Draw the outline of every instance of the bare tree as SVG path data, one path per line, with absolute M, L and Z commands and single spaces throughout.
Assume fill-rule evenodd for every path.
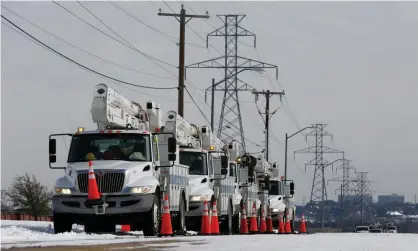
M 1 192 L 1 212 L 4 213 L 10 213 L 12 210 L 12 204 L 10 198 L 7 194 L 7 193 L 6 189 L 2 189 Z
M 7 195 L 11 200 L 15 208 L 19 208 L 19 211 L 23 213 L 29 214 L 37 218 L 39 216 L 48 215 L 50 212 L 50 208 L 49 203 L 53 195 L 52 191 L 49 191 L 47 186 L 42 185 L 36 178 L 33 174 L 31 177 L 28 173 L 24 173 L 26 174 L 21 176 L 16 176 L 12 185 L 7 191 Z

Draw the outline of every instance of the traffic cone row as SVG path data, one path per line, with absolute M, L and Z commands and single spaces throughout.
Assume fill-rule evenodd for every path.
M 217 206 L 216 201 L 213 202 L 212 209 L 212 215 L 209 220 L 209 214 L 208 205 L 207 201 L 204 201 L 204 207 L 202 216 L 201 229 L 201 235 L 216 235 L 220 234 L 219 223 L 217 212 Z

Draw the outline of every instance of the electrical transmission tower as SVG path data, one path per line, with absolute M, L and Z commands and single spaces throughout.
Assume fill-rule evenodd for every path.
M 219 123 L 217 133 L 218 138 L 225 142 L 229 142 L 236 139 L 239 143 L 242 151 L 246 151 L 246 147 L 240 107 L 238 95 L 239 91 L 253 91 L 255 88 L 248 88 L 249 85 L 239 79 L 238 74 L 246 70 L 259 71 L 269 68 L 276 68 L 276 80 L 278 76 L 278 70 L 277 66 L 263 62 L 258 61 L 244 57 L 238 56 L 238 37 L 254 37 L 254 48 L 256 45 L 256 36 L 255 34 L 240 26 L 241 21 L 245 18 L 246 15 L 216 15 L 223 22 L 223 26 L 215 30 L 207 35 L 207 48 L 209 36 L 219 37 L 223 37 L 225 40 L 224 56 L 219 57 L 186 66 L 186 68 L 201 68 L 224 69 L 224 88 L 215 87 L 214 91 L 223 91 L 224 93 Z
M 364 220 L 364 208 L 365 206 L 368 210 L 368 216 L 367 218 L 372 220 L 374 223 L 374 216 L 372 212 L 372 210 L 369 205 L 372 201 L 369 201 L 364 198 L 372 198 L 372 195 L 370 187 L 370 181 L 369 181 L 367 176 L 368 172 L 356 172 L 356 177 L 353 181 L 356 183 L 356 187 L 352 190 L 354 191 L 356 196 L 354 201 L 357 206 L 359 201 L 360 203 L 360 216 L 361 224 L 363 224 Z
M 341 177 L 339 177 L 332 179 L 331 179 L 327 181 L 341 182 L 340 195 L 340 206 L 341 214 L 340 225 L 341 229 L 343 229 L 344 221 L 344 212 L 345 214 L 344 207 L 344 200 L 350 193 L 350 185 L 352 182 L 352 180 L 350 180 L 350 170 L 356 169 L 354 167 L 350 165 L 351 160 L 349 160 L 344 157 L 341 159 L 342 163 L 340 167 L 339 165 L 336 169 L 338 172 L 338 169 L 342 169 L 343 173 Z
M 325 179 L 325 168 L 330 165 L 332 165 L 335 161 L 331 163 L 324 159 L 324 154 L 328 154 L 333 153 L 333 154 L 344 153 L 338 150 L 327 147 L 323 145 L 323 138 L 326 136 L 330 136 L 332 140 L 332 134 L 331 134 L 323 129 L 327 126 L 324 124 L 317 124 L 313 125 L 316 129 L 306 135 L 306 137 L 310 136 L 314 136 L 316 140 L 315 142 L 315 146 L 310 147 L 293 152 L 296 153 L 315 153 L 315 158 L 305 164 L 305 167 L 311 165 L 315 166 L 314 175 L 310 199 L 310 202 L 321 202 L 322 214 L 322 228 L 324 232 L 325 207 L 324 203 L 327 199 L 327 195 Z
M 254 94 L 256 98 L 256 103 L 258 99 L 258 95 L 264 95 L 266 99 L 265 113 L 259 112 L 260 115 L 264 114 L 265 116 L 264 120 L 265 126 L 265 145 L 266 143 L 265 152 L 265 157 L 268 162 L 269 159 L 269 123 L 270 119 L 275 113 L 278 109 L 278 108 L 272 112 L 270 112 L 270 98 L 275 95 L 279 95 L 280 96 L 280 100 L 282 100 L 282 96 L 286 94 L 282 91 L 283 92 L 271 92 L 270 90 L 264 91 L 258 91 L 254 90 L 252 93 Z

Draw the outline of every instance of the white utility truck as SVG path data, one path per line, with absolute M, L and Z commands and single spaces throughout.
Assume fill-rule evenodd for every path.
M 290 214 L 288 216 L 291 223 L 291 227 L 293 227 L 296 211 L 296 207 L 293 195 L 291 191 L 294 191 L 294 185 L 292 181 L 291 185 L 286 185 L 284 181 L 281 178 L 275 177 L 272 179 L 270 179 L 269 200 L 270 206 L 270 211 L 273 222 L 276 225 L 279 219 L 280 212 L 284 221 L 287 218 L 286 213 L 287 212 Z
M 231 233 L 232 229 L 232 218 L 235 213 L 233 204 L 234 186 L 235 178 L 228 175 L 228 152 L 225 144 L 214 135 L 209 126 L 197 126 L 188 122 L 174 111 L 169 111 L 166 116 L 163 131 L 169 133 L 173 133 L 180 148 L 179 159 L 180 164 L 189 166 L 189 210 L 186 214 L 186 225 L 188 230 L 200 231 L 204 202 L 206 200 L 211 209 L 214 202 L 216 200 L 221 233 Z M 210 209 L 209 214 L 212 214 Z
M 111 88 L 104 84 L 98 84 L 94 89 L 94 97 L 91 109 L 92 119 L 99 128 L 87 131 L 80 127 L 76 133 L 60 134 L 54 134 L 49 136 L 49 167 L 55 169 L 65 169 L 64 174 L 56 180 L 55 193 L 52 199 L 53 218 L 55 233 L 70 231 L 74 223 L 84 225 L 86 232 L 115 232 L 115 225 L 129 224 L 133 230 L 143 230 L 144 236 L 156 236 L 160 230 L 162 211 L 162 204 L 165 195 L 168 195 L 174 231 L 185 231 L 184 219 L 188 204 L 189 196 L 187 188 L 188 180 L 188 166 L 180 165 L 176 157 L 180 153 L 173 133 L 160 132 L 162 123 L 160 106 L 152 102 L 147 102 L 145 110 L 137 103 L 128 100 Z M 71 143 L 68 155 L 67 164 L 63 167 L 55 167 L 50 164 L 57 162 L 56 140 L 58 136 L 71 136 Z M 94 201 L 88 199 L 88 161 L 92 161 L 97 185 L 101 196 L 100 200 Z
M 296 209 L 293 196 L 294 192 L 294 185 L 292 181 L 289 185 L 285 185 L 283 181 L 279 179 L 279 169 L 278 162 L 270 163 L 264 159 L 262 155 L 255 157 L 249 154 L 245 154 L 240 158 L 243 168 L 242 168 L 241 177 L 243 182 L 242 187 L 247 189 L 251 188 L 251 194 L 256 198 L 258 220 L 261 221 L 261 211 L 264 210 L 266 218 L 269 210 L 275 224 L 278 220 L 277 216 L 281 211 L 284 219 L 286 217 L 285 212 L 286 208 L 290 208 L 289 213 L 289 217 L 292 225 L 293 224 L 294 214 Z M 250 215 L 253 203 L 253 201 L 246 206 L 247 215 Z M 245 180 L 242 178 L 245 174 L 245 170 L 248 176 L 244 177 L 249 181 L 245 183 Z M 290 199 L 292 203 L 285 202 Z M 247 191 L 241 191 L 245 193 Z
M 233 220 L 234 224 L 233 223 L 234 232 L 239 233 L 240 228 L 241 224 L 242 206 L 246 209 L 247 220 L 249 224 L 253 206 L 254 202 L 256 205 L 257 215 L 260 205 L 260 201 L 258 198 L 258 185 L 253 182 L 249 182 L 249 178 L 252 179 L 253 175 L 253 170 L 249 170 L 249 167 L 242 160 L 239 150 L 239 145 L 237 141 L 232 141 L 228 146 L 230 161 L 230 174 L 235 177 L 235 191 L 233 204 L 234 204 L 238 213 L 234 216 Z

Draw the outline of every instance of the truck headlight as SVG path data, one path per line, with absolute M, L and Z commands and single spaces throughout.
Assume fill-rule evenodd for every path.
M 146 186 L 142 187 L 135 187 L 131 189 L 131 193 L 143 194 L 147 193 L 151 190 L 152 186 Z
M 275 208 L 271 210 L 273 211 L 271 212 L 277 213 L 275 212 L 279 212 L 279 209 Z
M 190 201 L 205 201 L 205 200 L 207 201 L 209 197 L 208 195 L 205 195 L 201 196 L 190 196 Z
M 71 194 L 71 190 L 68 188 L 55 188 L 55 192 L 58 194 Z

